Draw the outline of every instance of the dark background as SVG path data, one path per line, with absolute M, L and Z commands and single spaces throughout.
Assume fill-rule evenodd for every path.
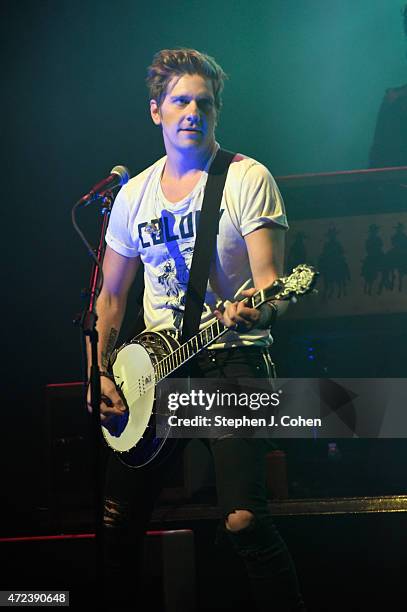
M 24 503 L 38 483 L 37 454 L 43 441 L 38 432 L 43 420 L 45 384 L 80 380 L 81 372 L 79 333 L 71 321 L 82 306 L 80 290 L 87 285 L 91 264 L 70 222 L 70 210 L 75 201 L 117 164 L 125 164 L 135 175 L 163 153 L 160 131 L 151 124 L 148 111 L 148 98 L 144 83 L 146 68 L 157 49 L 191 45 L 214 56 L 229 75 L 217 139 L 228 149 L 241 151 L 264 162 L 275 176 L 365 168 L 378 110 L 385 89 L 405 82 L 405 49 L 400 12 L 403 3 L 395 0 L 338 0 L 208 1 L 152 2 L 89 0 L 24 1 L 2 2 L 1 14 L 2 82 L 2 194 L 4 263 L 2 267 L 3 343 L 3 449 L 7 453 L 5 498 L 11 507 Z M 99 209 L 90 207 L 80 213 L 80 221 L 94 239 L 97 234 Z
M 134 1 L 19 1 L 2 3 L 3 110 L 2 114 L 3 174 L 3 241 L 5 260 L 3 285 L 4 327 L 8 367 L 4 382 L 13 389 L 79 379 L 78 336 L 70 321 L 81 306 L 80 289 L 87 285 L 90 266 L 86 253 L 70 224 L 70 210 L 74 202 L 117 164 L 126 164 L 134 175 L 162 154 L 161 135 L 149 119 L 147 94 L 144 84 L 145 72 L 154 52 L 164 47 L 190 45 L 214 55 L 230 76 L 217 138 L 224 146 L 253 156 L 268 165 L 274 175 L 366 168 L 377 112 L 385 88 L 405 82 L 405 54 L 399 1 L 308 0 L 260 2 L 138 2 Z M 88 208 L 79 218 L 97 233 L 98 210 Z

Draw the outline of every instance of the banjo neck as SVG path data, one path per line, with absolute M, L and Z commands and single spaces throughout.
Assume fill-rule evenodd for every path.
M 155 364 L 154 369 L 156 383 L 170 375 L 193 357 L 211 344 L 229 330 L 220 321 L 216 320 L 186 342 Z
M 241 302 L 250 304 L 250 307 L 258 309 L 262 304 L 271 300 L 296 300 L 297 296 L 309 293 L 313 288 L 318 273 L 313 267 L 306 264 L 299 264 L 289 276 L 278 278 L 269 286 L 258 291 L 249 298 L 244 298 Z M 214 319 L 211 323 L 186 342 L 182 344 L 154 365 L 154 373 L 156 383 L 165 378 L 174 372 L 190 359 L 207 347 L 229 330 L 218 319 Z
M 214 342 L 229 330 L 218 319 L 214 318 L 194 336 L 182 344 L 164 332 L 151 332 L 151 336 L 147 330 L 117 350 L 112 363 L 113 375 L 129 411 L 115 418 L 110 430 L 102 425 L 102 431 L 107 444 L 115 451 L 119 452 L 121 461 L 132 467 L 142 467 L 151 462 L 160 451 L 168 436 L 169 426 L 160 438 L 156 435 L 154 426 L 156 415 L 154 411 L 156 396 L 156 383 L 164 379 L 177 370 L 185 363 Z M 272 300 L 288 300 L 311 291 L 314 284 L 317 273 L 312 267 L 302 264 L 294 269 L 291 275 L 277 279 L 268 287 L 257 292 L 250 298 L 246 298 L 242 301 L 257 309 L 265 302 Z
M 214 321 L 161 360 L 156 363 L 154 367 L 154 371 L 156 383 L 170 375 L 192 358 L 209 346 L 229 330 L 229 328 L 225 327 L 219 320 L 215 319 Z M 257 292 L 250 298 L 244 298 L 243 302 L 251 301 L 251 307 L 258 308 L 265 302 L 276 298 L 275 292 L 270 292 L 270 287 Z

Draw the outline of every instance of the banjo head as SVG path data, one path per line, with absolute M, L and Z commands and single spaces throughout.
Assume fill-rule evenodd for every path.
M 131 343 L 126 345 L 117 352 L 113 367 L 113 373 L 116 384 L 127 404 L 128 410 L 123 416 L 114 417 L 114 432 L 112 433 L 102 425 L 102 431 L 106 441 L 110 447 L 119 452 L 129 451 L 141 440 L 146 430 L 153 411 L 155 395 L 155 382 L 154 367 L 147 350 L 140 343 Z M 109 430 L 113 430 L 109 423 Z

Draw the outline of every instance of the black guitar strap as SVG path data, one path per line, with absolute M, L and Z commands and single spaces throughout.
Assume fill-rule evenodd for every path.
M 183 344 L 198 332 L 209 275 L 210 266 L 215 254 L 216 238 L 219 222 L 219 211 L 229 165 L 236 154 L 226 150 L 219 149 L 210 167 L 203 200 L 190 272 L 186 296 L 181 339 Z

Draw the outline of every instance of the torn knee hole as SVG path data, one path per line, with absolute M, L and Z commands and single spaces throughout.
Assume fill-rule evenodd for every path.
M 235 532 L 241 531 L 248 528 L 253 523 L 254 519 L 253 513 L 247 510 L 235 510 L 228 515 L 226 519 L 226 529 L 230 531 Z
M 122 504 L 110 499 L 105 500 L 103 519 L 104 526 L 109 527 L 116 527 L 121 525 L 125 520 L 128 514 L 128 508 L 126 504 Z

